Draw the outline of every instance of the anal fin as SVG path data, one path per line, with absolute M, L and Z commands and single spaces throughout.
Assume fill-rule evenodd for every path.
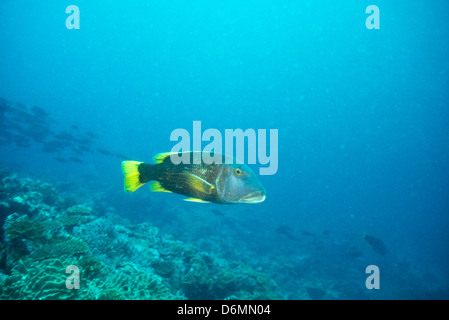
M 155 181 L 151 181 L 150 183 L 150 187 L 151 191 L 156 192 L 165 192 L 172 193 L 172 191 L 170 191 L 164 188 L 160 183 L 161 182 Z

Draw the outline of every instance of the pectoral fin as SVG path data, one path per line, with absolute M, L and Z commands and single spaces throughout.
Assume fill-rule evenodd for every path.
M 186 179 L 191 187 L 200 192 L 208 194 L 211 194 L 212 190 L 213 190 L 214 186 L 205 180 L 192 173 L 186 171 L 182 172 L 185 174 Z
M 210 201 L 207 201 L 195 198 L 189 198 L 185 199 L 182 200 L 186 201 L 200 203 L 210 203 Z

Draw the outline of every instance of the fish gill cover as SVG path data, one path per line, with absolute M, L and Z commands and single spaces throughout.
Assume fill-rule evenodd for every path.
M 368 6 L 357 1 L 194 1 L 140 1 L 107 3 L 78 0 L 68 7 L 55 0 L 32 2 L 0 1 L 0 299 L 449 299 L 449 230 L 449 138 L 449 30 L 444 27 L 449 3 L 413 1 L 379 1 Z M 155 154 L 168 151 L 179 143 L 193 151 L 206 151 L 212 145 L 226 149 L 227 133 L 241 129 L 245 163 L 266 191 L 251 205 L 184 202 L 185 194 L 154 192 L 168 189 L 153 182 L 133 193 L 123 192 L 122 161 L 150 162 Z M 193 186 L 198 191 L 211 192 L 213 184 L 195 174 Z M 269 158 L 277 160 L 274 174 L 260 175 Z M 232 138 L 234 155 L 239 151 L 238 138 Z M 79 289 L 69 288 L 77 285 L 75 274 L 80 276 Z M 200 121 L 204 130 L 194 131 Z

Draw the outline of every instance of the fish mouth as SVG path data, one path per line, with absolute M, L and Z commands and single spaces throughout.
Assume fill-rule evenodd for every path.
M 240 198 L 239 202 L 250 203 L 259 203 L 264 201 L 266 197 L 266 195 L 265 193 L 260 191 L 256 191 L 256 192 L 249 193 L 249 194 L 245 196 Z

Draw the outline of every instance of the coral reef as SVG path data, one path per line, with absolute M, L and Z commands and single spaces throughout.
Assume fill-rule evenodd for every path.
M 5 172 L 0 174 L 0 228 L 3 232 L 0 244 L 0 299 L 227 299 L 268 299 L 279 298 L 276 284 L 266 275 L 240 262 L 226 260 L 218 255 L 200 250 L 192 244 L 177 240 L 148 223 L 134 224 L 107 209 L 99 215 L 91 207 L 62 198 L 51 185 Z M 66 268 L 72 265 L 78 266 L 80 274 L 80 289 L 70 289 L 66 288 Z
M 61 259 L 48 259 L 41 261 L 34 261 L 28 257 L 23 260 L 18 260 L 10 272 L 10 276 L 3 276 L 0 280 L 0 297 L 4 299 L 72 299 L 81 292 L 74 290 L 69 290 L 65 288 L 65 282 L 66 276 L 65 271 L 68 261 Z

